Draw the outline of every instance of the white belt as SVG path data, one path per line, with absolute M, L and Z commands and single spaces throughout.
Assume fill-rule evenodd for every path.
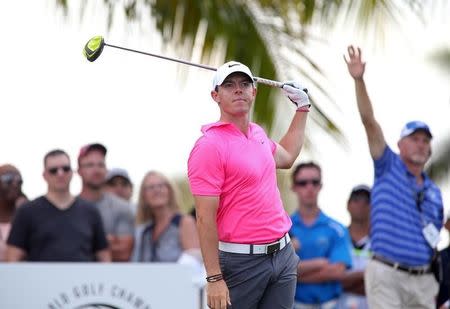
M 244 254 L 269 254 L 273 253 L 282 249 L 290 242 L 290 238 L 287 232 L 282 238 L 277 241 L 267 244 L 245 244 L 231 243 L 219 241 L 219 250 L 224 252 Z

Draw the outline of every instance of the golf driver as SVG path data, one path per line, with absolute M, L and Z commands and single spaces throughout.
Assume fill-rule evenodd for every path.
M 108 46 L 114 48 L 146 55 L 163 59 L 180 63 L 197 67 L 213 71 L 216 71 L 217 69 L 213 67 L 201 64 L 198 64 L 183 60 L 159 55 L 127 48 L 106 43 L 102 36 L 95 36 L 88 41 L 83 49 L 83 53 L 87 59 L 91 62 L 95 61 L 99 57 L 103 50 L 104 46 Z M 282 88 L 283 83 L 259 77 L 254 77 L 255 82 L 263 84 L 274 87 Z M 306 92 L 307 92 L 307 89 L 302 89 Z

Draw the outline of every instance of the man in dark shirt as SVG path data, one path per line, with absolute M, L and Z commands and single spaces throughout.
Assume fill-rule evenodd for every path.
M 6 257 L 8 262 L 15 262 L 23 260 L 32 261 L 86 262 L 95 261 L 107 262 L 111 260 L 110 254 L 100 215 L 94 205 L 72 195 L 69 189 L 73 174 L 70 164 L 70 159 L 66 152 L 58 149 L 51 151 L 45 155 L 43 176 L 48 185 L 48 193 L 26 204 L 17 210 L 8 240 L 8 245 Z

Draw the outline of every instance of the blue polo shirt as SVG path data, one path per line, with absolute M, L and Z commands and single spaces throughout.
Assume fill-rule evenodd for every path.
M 398 154 L 394 153 L 387 145 L 382 156 L 374 161 L 375 173 L 375 179 L 371 194 L 371 227 L 370 236 L 372 244 L 372 250 L 375 255 L 379 255 L 391 261 L 408 266 L 416 266 L 429 264 L 432 257 L 433 251 L 422 234 L 423 227 L 429 223 L 433 223 L 438 231 L 443 226 L 443 205 L 441 193 L 438 187 L 423 173 L 424 182 L 422 186 L 417 185 L 415 176 L 410 173 Z M 421 213 L 416 204 L 420 204 Z
M 320 211 L 319 215 L 315 223 L 309 226 L 304 224 L 298 212 L 291 216 L 292 224 L 290 234 L 298 239 L 301 245 L 299 250 L 295 253 L 300 257 L 300 261 L 317 258 L 327 258 L 330 263 L 341 263 L 345 264 L 347 268 L 351 268 L 351 242 L 347 228 Z M 295 301 L 308 304 L 320 304 L 339 297 L 342 293 L 342 287 L 339 281 L 332 281 L 321 283 L 307 283 L 297 282 Z

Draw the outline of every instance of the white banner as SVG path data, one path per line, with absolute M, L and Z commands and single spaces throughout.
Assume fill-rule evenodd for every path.
M 15 263 L 11 264 L 0 264 L 0 308 L 23 309 L 144 309 L 195 309 L 199 308 L 199 289 L 195 287 L 192 281 L 192 272 L 189 266 L 174 264 L 101 263 Z

